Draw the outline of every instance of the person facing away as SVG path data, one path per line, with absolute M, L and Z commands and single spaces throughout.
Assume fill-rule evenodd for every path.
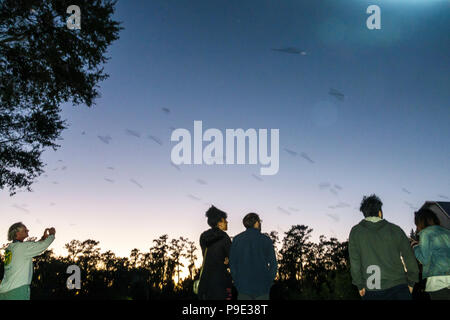
M 206 212 L 207 222 L 211 228 L 202 233 L 200 237 L 200 244 L 203 256 L 203 269 L 200 277 L 200 281 L 198 289 L 198 296 L 200 300 L 231 300 L 232 288 L 232 281 L 228 269 L 229 254 L 231 243 L 231 239 L 225 231 L 227 230 L 227 214 L 212 205 Z
M 423 266 L 422 276 L 427 279 L 425 291 L 428 292 L 432 300 L 450 300 L 450 230 L 440 226 L 440 221 L 433 211 L 426 209 L 422 209 L 415 213 L 415 223 L 417 227 L 417 231 L 419 236 L 419 242 L 413 242 L 412 244 L 415 255 L 417 259 Z
M 366 218 L 351 229 L 349 240 L 349 250 L 351 269 L 352 283 L 357 286 L 361 297 L 366 300 L 412 300 L 412 290 L 415 283 L 419 281 L 419 272 L 418 265 L 406 234 L 400 227 L 383 219 L 382 202 L 375 194 L 362 199 L 360 210 Z
M 261 233 L 261 223 L 262 221 L 256 213 L 249 213 L 243 219 L 243 224 L 247 230 L 235 236 L 232 242 L 230 254 L 230 268 L 233 281 L 238 293 L 238 300 L 269 300 L 270 290 L 277 273 L 277 263 L 272 240 L 267 236 Z
M 54 241 L 56 232 L 54 228 L 45 229 L 44 234 L 40 240 L 36 242 L 32 241 L 23 242 L 28 236 L 29 231 L 21 221 L 12 225 L 8 231 L 8 241 L 13 241 L 5 248 L 4 277 L 0 284 L 0 300 L 30 300 L 30 285 L 32 280 L 33 270 L 33 257 L 37 256 L 44 252 L 50 245 Z

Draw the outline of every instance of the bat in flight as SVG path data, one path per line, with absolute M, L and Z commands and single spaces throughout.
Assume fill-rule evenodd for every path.
M 273 51 L 275 51 L 292 54 L 298 54 L 305 55 L 307 54 L 306 51 L 298 49 L 299 48 L 291 47 L 288 47 L 284 48 L 272 48 Z
M 341 101 L 343 101 L 345 96 L 344 95 L 344 94 L 335 89 L 331 88 L 330 87 L 329 95 L 331 95 L 335 97 Z

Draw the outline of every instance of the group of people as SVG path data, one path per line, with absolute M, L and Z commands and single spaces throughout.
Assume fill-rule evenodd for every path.
M 227 214 L 213 206 L 206 212 L 207 223 L 211 228 L 200 235 L 200 244 L 203 255 L 203 263 L 198 290 L 199 300 L 231 300 L 233 283 L 237 290 L 239 300 L 268 300 L 271 287 L 277 273 L 277 262 L 272 240 L 266 235 L 261 233 L 261 225 L 262 221 L 256 213 L 249 213 L 243 219 L 243 224 L 246 230 L 234 237 L 232 241 L 225 231 L 227 231 Z
M 400 227 L 383 219 L 382 201 L 375 195 L 363 197 L 360 208 L 365 218 L 351 229 L 349 240 L 349 253 L 352 282 L 357 288 L 363 300 L 412 300 L 412 292 L 415 284 L 419 282 L 419 262 L 422 268 L 422 276 L 426 281 L 426 291 L 433 300 L 450 300 L 450 230 L 440 226 L 440 221 L 434 212 L 428 209 L 421 209 L 415 213 L 415 223 L 420 241 L 409 239 Z M 200 235 L 200 244 L 203 255 L 203 262 L 198 293 L 199 300 L 230 300 L 233 284 L 238 292 L 238 300 L 264 300 L 269 299 L 270 290 L 277 273 L 277 263 L 272 240 L 261 232 L 261 220 L 257 214 L 249 213 L 242 219 L 246 231 L 235 236 L 232 242 L 227 233 L 227 214 L 213 206 L 206 213 L 210 229 Z
M 425 291 L 429 293 L 431 300 L 450 300 L 450 230 L 440 226 L 440 221 L 434 212 L 428 209 L 421 209 L 415 213 L 415 220 L 419 241 L 409 239 L 400 227 L 383 219 L 382 201 L 375 195 L 363 198 L 360 209 L 366 218 L 352 228 L 349 238 L 349 252 L 351 268 L 352 282 L 358 288 L 360 296 L 366 300 L 411 300 L 414 285 L 419 282 L 419 261 L 422 266 L 422 276 L 426 281 Z
M 419 280 L 419 261 L 422 269 L 422 277 L 426 279 L 426 290 L 433 300 L 450 300 L 450 230 L 440 226 L 440 221 L 434 212 L 428 209 L 421 209 L 414 214 L 419 240 L 409 239 L 400 227 L 384 219 L 381 200 L 375 195 L 362 198 L 360 209 L 365 218 L 351 229 L 349 240 L 349 253 L 352 282 L 358 289 L 360 296 L 365 300 L 411 300 L 414 286 Z M 207 222 L 211 228 L 201 234 L 200 242 L 203 258 L 203 263 L 198 286 L 198 297 L 202 300 L 232 300 L 233 285 L 238 291 L 238 300 L 268 300 L 271 288 L 277 273 L 277 261 L 273 243 L 270 237 L 260 232 L 262 221 L 257 213 L 249 213 L 243 219 L 245 231 L 235 236 L 232 241 L 226 232 L 228 228 L 227 214 L 212 205 L 206 212 Z M 4 277 L 0 284 L 0 300 L 29 300 L 33 269 L 33 257 L 42 254 L 55 239 L 55 228 L 46 228 L 40 241 L 24 241 L 28 236 L 29 231 L 22 222 L 12 224 L 8 231 L 8 241 L 12 242 L 5 248 Z

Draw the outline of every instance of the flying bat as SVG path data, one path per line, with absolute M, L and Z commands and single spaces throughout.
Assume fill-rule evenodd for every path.
M 297 156 L 297 152 L 291 150 L 286 148 L 284 148 L 285 151 L 292 156 Z
M 311 163 L 316 163 L 305 153 L 303 152 L 300 154 L 301 156 L 302 157 Z
M 192 199 L 198 201 L 202 200 L 200 199 L 202 198 L 199 198 L 191 194 L 188 194 L 187 196 Z
M 97 136 L 103 143 L 108 144 L 109 144 L 109 143 L 112 139 L 109 135 L 105 136 L 101 136 L 99 135 Z
M 410 203 L 406 201 L 403 202 L 408 206 L 409 206 L 409 208 L 413 210 L 417 210 L 418 208 L 414 206 Z
M 11 206 L 26 213 L 30 213 L 28 212 L 30 211 L 16 204 L 15 204 Z
M 150 135 L 148 135 L 148 138 L 152 140 L 158 144 L 161 145 L 163 145 L 162 141 L 158 138 L 154 136 Z
M 402 191 L 408 194 L 410 194 L 412 193 L 405 188 L 402 188 Z
M 330 183 L 326 182 L 321 183 L 319 184 L 319 188 L 322 189 L 322 190 L 330 187 Z
M 332 209 L 341 208 L 350 207 L 350 205 L 344 202 L 340 202 L 340 203 L 334 206 L 330 206 L 328 207 Z
M 264 180 L 258 176 L 254 174 L 252 174 L 252 177 L 256 179 L 257 180 L 262 182 Z
M 280 210 L 280 212 L 285 214 L 287 215 L 291 215 L 291 214 L 288 210 L 281 208 L 283 207 L 278 206 L 277 208 L 279 212 Z
M 284 52 L 282 53 L 297 54 L 306 55 L 306 51 L 300 50 L 298 48 L 292 47 L 287 47 L 285 48 L 272 48 L 273 51 Z
M 335 221 L 335 222 L 339 222 L 340 219 L 339 216 L 338 216 L 334 214 L 328 214 L 326 215 Z
M 344 94 L 335 89 L 331 88 L 330 87 L 329 95 L 331 95 L 335 97 L 341 101 L 343 101 L 345 96 L 344 95 Z
M 129 135 L 139 138 L 141 137 L 140 133 L 129 129 L 126 129 L 125 132 Z
M 130 179 L 130 182 L 134 183 L 136 185 L 140 188 L 143 189 L 143 186 L 133 179 Z

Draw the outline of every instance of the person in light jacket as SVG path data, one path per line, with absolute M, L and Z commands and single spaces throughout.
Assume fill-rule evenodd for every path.
M 50 245 L 54 241 L 56 232 L 54 228 L 45 229 L 43 237 L 38 242 L 30 241 L 24 241 L 28 236 L 29 231 L 23 223 L 19 222 L 12 225 L 8 231 L 8 241 L 13 241 L 5 248 L 4 277 L 0 284 L 0 300 L 30 300 L 30 285 L 32 280 L 33 270 L 33 257 L 37 256 L 44 252 Z
M 432 300 L 450 300 L 450 230 L 440 226 L 440 222 L 434 212 L 428 209 L 422 209 L 415 213 L 415 223 L 417 227 L 417 231 L 419 236 L 419 242 L 412 243 L 414 252 L 417 259 L 423 266 L 423 278 L 427 278 L 425 291 L 428 292 Z

